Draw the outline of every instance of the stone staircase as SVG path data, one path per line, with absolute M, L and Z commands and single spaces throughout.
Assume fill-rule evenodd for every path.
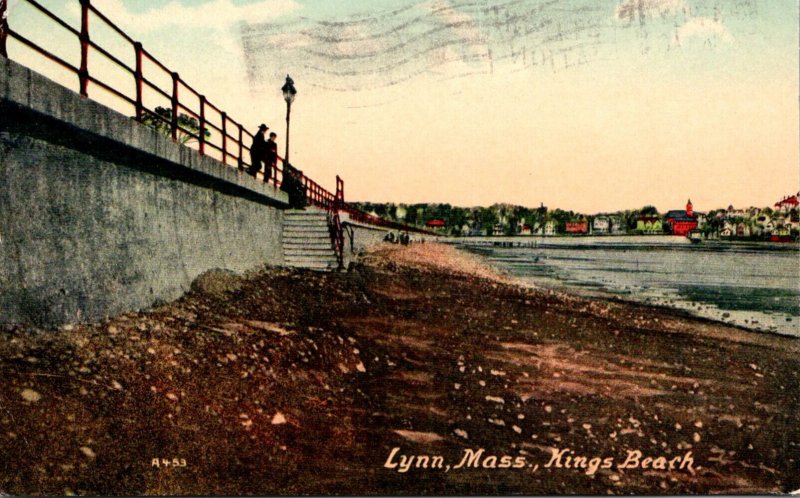
M 328 224 L 327 212 L 322 210 L 309 207 L 304 210 L 286 210 L 283 227 L 283 248 L 285 265 L 291 267 L 309 269 L 320 271 L 333 271 L 337 269 L 338 265 L 336 254 L 332 246 Z

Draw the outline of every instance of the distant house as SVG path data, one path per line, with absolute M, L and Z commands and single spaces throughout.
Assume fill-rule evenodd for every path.
M 686 210 L 672 210 L 667 213 L 665 217 L 665 221 L 671 228 L 671 232 L 675 235 L 686 235 L 692 230 L 696 229 L 698 225 L 698 220 L 693 210 L 693 206 L 690 199 L 687 203 Z
M 598 216 L 594 218 L 592 224 L 592 228 L 595 233 L 609 233 L 611 229 L 611 221 L 609 217 L 603 216 Z
M 492 231 L 492 235 L 497 236 L 501 236 L 505 234 L 504 225 L 499 223 L 495 224 Z
M 444 219 L 431 219 L 426 222 L 426 227 L 431 228 L 442 228 L 446 227 L 446 223 Z
M 532 235 L 532 227 L 529 225 L 522 225 L 522 226 L 519 233 L 521 235 Z
M 644 234 L 659 234 L 663 233 L 663 227 L 662 222 L 660 218 L 656 216 L 639 216 L 636 221 L 636 230 Z
M 732 229 L 730 227 L 726 227 L 721 230 L 719 234 L 721 238 L 730 238 L 732 237 L 734 233 Z
M 750 228 L 747 224 L 743 223 L 739 223 L 736 227 L 736 233 L 737 237 L 750 237 L 751 233 Z
M 555 235 L 556 233 L 556 225 L 555 221 L 551 220 L 547 221 L 544 227 L 544 235 L 549 236 Z
M 798 194 L 794 194 L 796 195 L 789 196 L 776 203 L 775 202 L 775 207 L 782 211 L 788 211 L 793 208 L 797 208 L 800 203 L 798 199 Z
M 620 217 L 616 216 L 609 216 L 609 227 L 611 233 L 620 233 L 624 231 L 623 223 Z
M 565 231 L 569 234 L 584 234 L 588 233 L 588 220 L 580 220 L 574 221 L 566 222 L 566 226 Z

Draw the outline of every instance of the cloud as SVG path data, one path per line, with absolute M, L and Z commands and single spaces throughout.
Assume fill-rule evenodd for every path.
M 688 19 L 686 23 L 676 29 L 673 42 L 678 45 L 685 41 L 693 39 L 698 39 L 703 42 L 721 41 L 729 44 L 734 42 L 734 38 L 725 25 L 719 20 L 707 17 L 696 17 Z

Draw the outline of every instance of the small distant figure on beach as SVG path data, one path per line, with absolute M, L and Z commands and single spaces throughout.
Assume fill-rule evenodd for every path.
M 383 242 L 395 243 L 395 236 L 393 232 L 388 232 L 390 233 L 387 233 L 383 240 L 385 241 Z
M 264 175 L 263 182 L 268 182 L 272 174 L 275 170 L 278 156 L 277 149 L 277 144 L 275 140 L 278 135 L 274 132 L 270 132 L 269 138 L 265 144 L 265 150 L 264 159 L 265 163 L 264 170 Z
M 410 237 L 408 233 L 409 232 L 405 232 L 400 235 L 400 243 L 403 245 L 409 245 L 410 243 Z
M 262 123 L 259 127 L 258 131 L 254 134 L 252 144 L 250 150 L 251 165 L 246 172 L 255 178 L 262 165 L 265 158 L 266 145 L 265 134 L 268 129 L 268 126 Z

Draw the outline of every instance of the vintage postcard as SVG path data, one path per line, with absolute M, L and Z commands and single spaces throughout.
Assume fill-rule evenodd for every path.
M 800 494 L 800 222 L 799 11 L 792 0 L 0 0 L 0 496 L 33 495 L 359 495 L 597 495 Z

